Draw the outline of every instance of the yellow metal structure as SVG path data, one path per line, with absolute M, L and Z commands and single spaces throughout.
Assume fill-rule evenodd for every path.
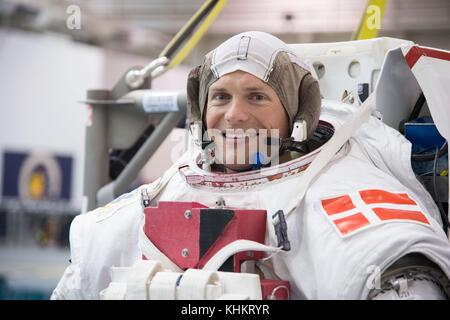
M 352 36 L 352 40 L 358 40 L 369 39 L 377 37 L 378 33 L 381 28 L 381 23 L 383 19 L 385 8 L 388 0 L 369 0 L 360 21 L 359 26 L 356 32 Z
M 221 11 L 226 4 L 227 0 L 219 0 L 211 11 L 203 20 L 192 35 L 178 51 L 174 57 L 170 60 L 169 65 L 165 68 L 170 69 L 176 66 L 183 61 L 190 52 L 196 45 Z M 186 24 L 177 34 L 160 54 L 160 58 L 161 57 L 165 56 L 170 47 L 177 41 L 196 19 L 209 5 L 214 0 L 209 0 L 204 3 L 200 8 L 191 18 Z

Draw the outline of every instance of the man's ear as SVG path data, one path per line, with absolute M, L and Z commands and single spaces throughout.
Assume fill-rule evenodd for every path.
M 190 124 L 197 121 L 201 121 L 201 116 L 199 96 L 200 79 L 201 66 L 198 66 L 191 70 L 188 76 L 187 85 L 187 116 Z

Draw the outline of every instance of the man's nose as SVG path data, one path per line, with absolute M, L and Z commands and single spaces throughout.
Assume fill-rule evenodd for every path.
M 237 98 L 233 98 L 231 104 L 229 108 L 226 112 L 225 115 L 225 119 L 228 123 L 233 124 L 235 124 L 247 121 L 249 119 L 249 115 L 246 109 L 246 107 L 245 102 L 241 100 L 243 99 Z

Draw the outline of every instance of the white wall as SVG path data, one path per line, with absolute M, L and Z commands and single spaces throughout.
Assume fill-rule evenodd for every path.
M 38 34 L 0 28 L 0 154 L 6 149 L 21 151 L 36 151 L 70 155 L 74 157 L 72 183 L 72 206 L 80 208 L 83 180 L 85 125 L 87 118 L 87 107 L 78 101 L 84 100 L 87 89 L 110 89 L 128 68 L 135 65 L 146 65 L 152 58 L 119 53 L 77 43 L 63 37 L 52 34 Z M 171 163 L 170 149 L 179 139 L 179 133 L 174 132 L 168 137 L 155 156 L 140 174 L 140 181 L 150 181 L 156 179 Z M 184 91 L 189 67 L 180 66 L 153 81 L 153 88 L 157 90 L 175 90 Z M 1 155 L 0 157 L 0 168 L 3 167 Z
M 100 49 L 76 43 L 55 35 L 29 33 L 6 29 L 2 29 L 0 35 L 0 150 L 36 151 L 70 155 L 74 156 L 72 183 L 72 205 L 78 208 L 81 196 L 82 174 L 84 151 L 84 127 L 87 117 L 87 111 L 85 106 L 77 102 L 84 99 L 86 89 L 101 87 L 103 79 L 103 55 Z

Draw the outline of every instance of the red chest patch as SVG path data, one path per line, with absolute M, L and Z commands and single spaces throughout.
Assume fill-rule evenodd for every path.
M 218 209 L 210 208 L 195 202 L 168 202 L 160 201 L 157 207 L 146 207 L 145 212 L 145 222 L 144 231 L 147 236 L 157 248 L 182 269 L 193 268 L 202 268 L 215 253 L 228 244 L 236 240 L 244 239 L 264 243 L 266 228 L 266 210 Z M 244 252 L 236 254 L 227 271 L 239 272 L 241 262 L 245 260 L 257 260 L 263 257 L 263 252 Z

